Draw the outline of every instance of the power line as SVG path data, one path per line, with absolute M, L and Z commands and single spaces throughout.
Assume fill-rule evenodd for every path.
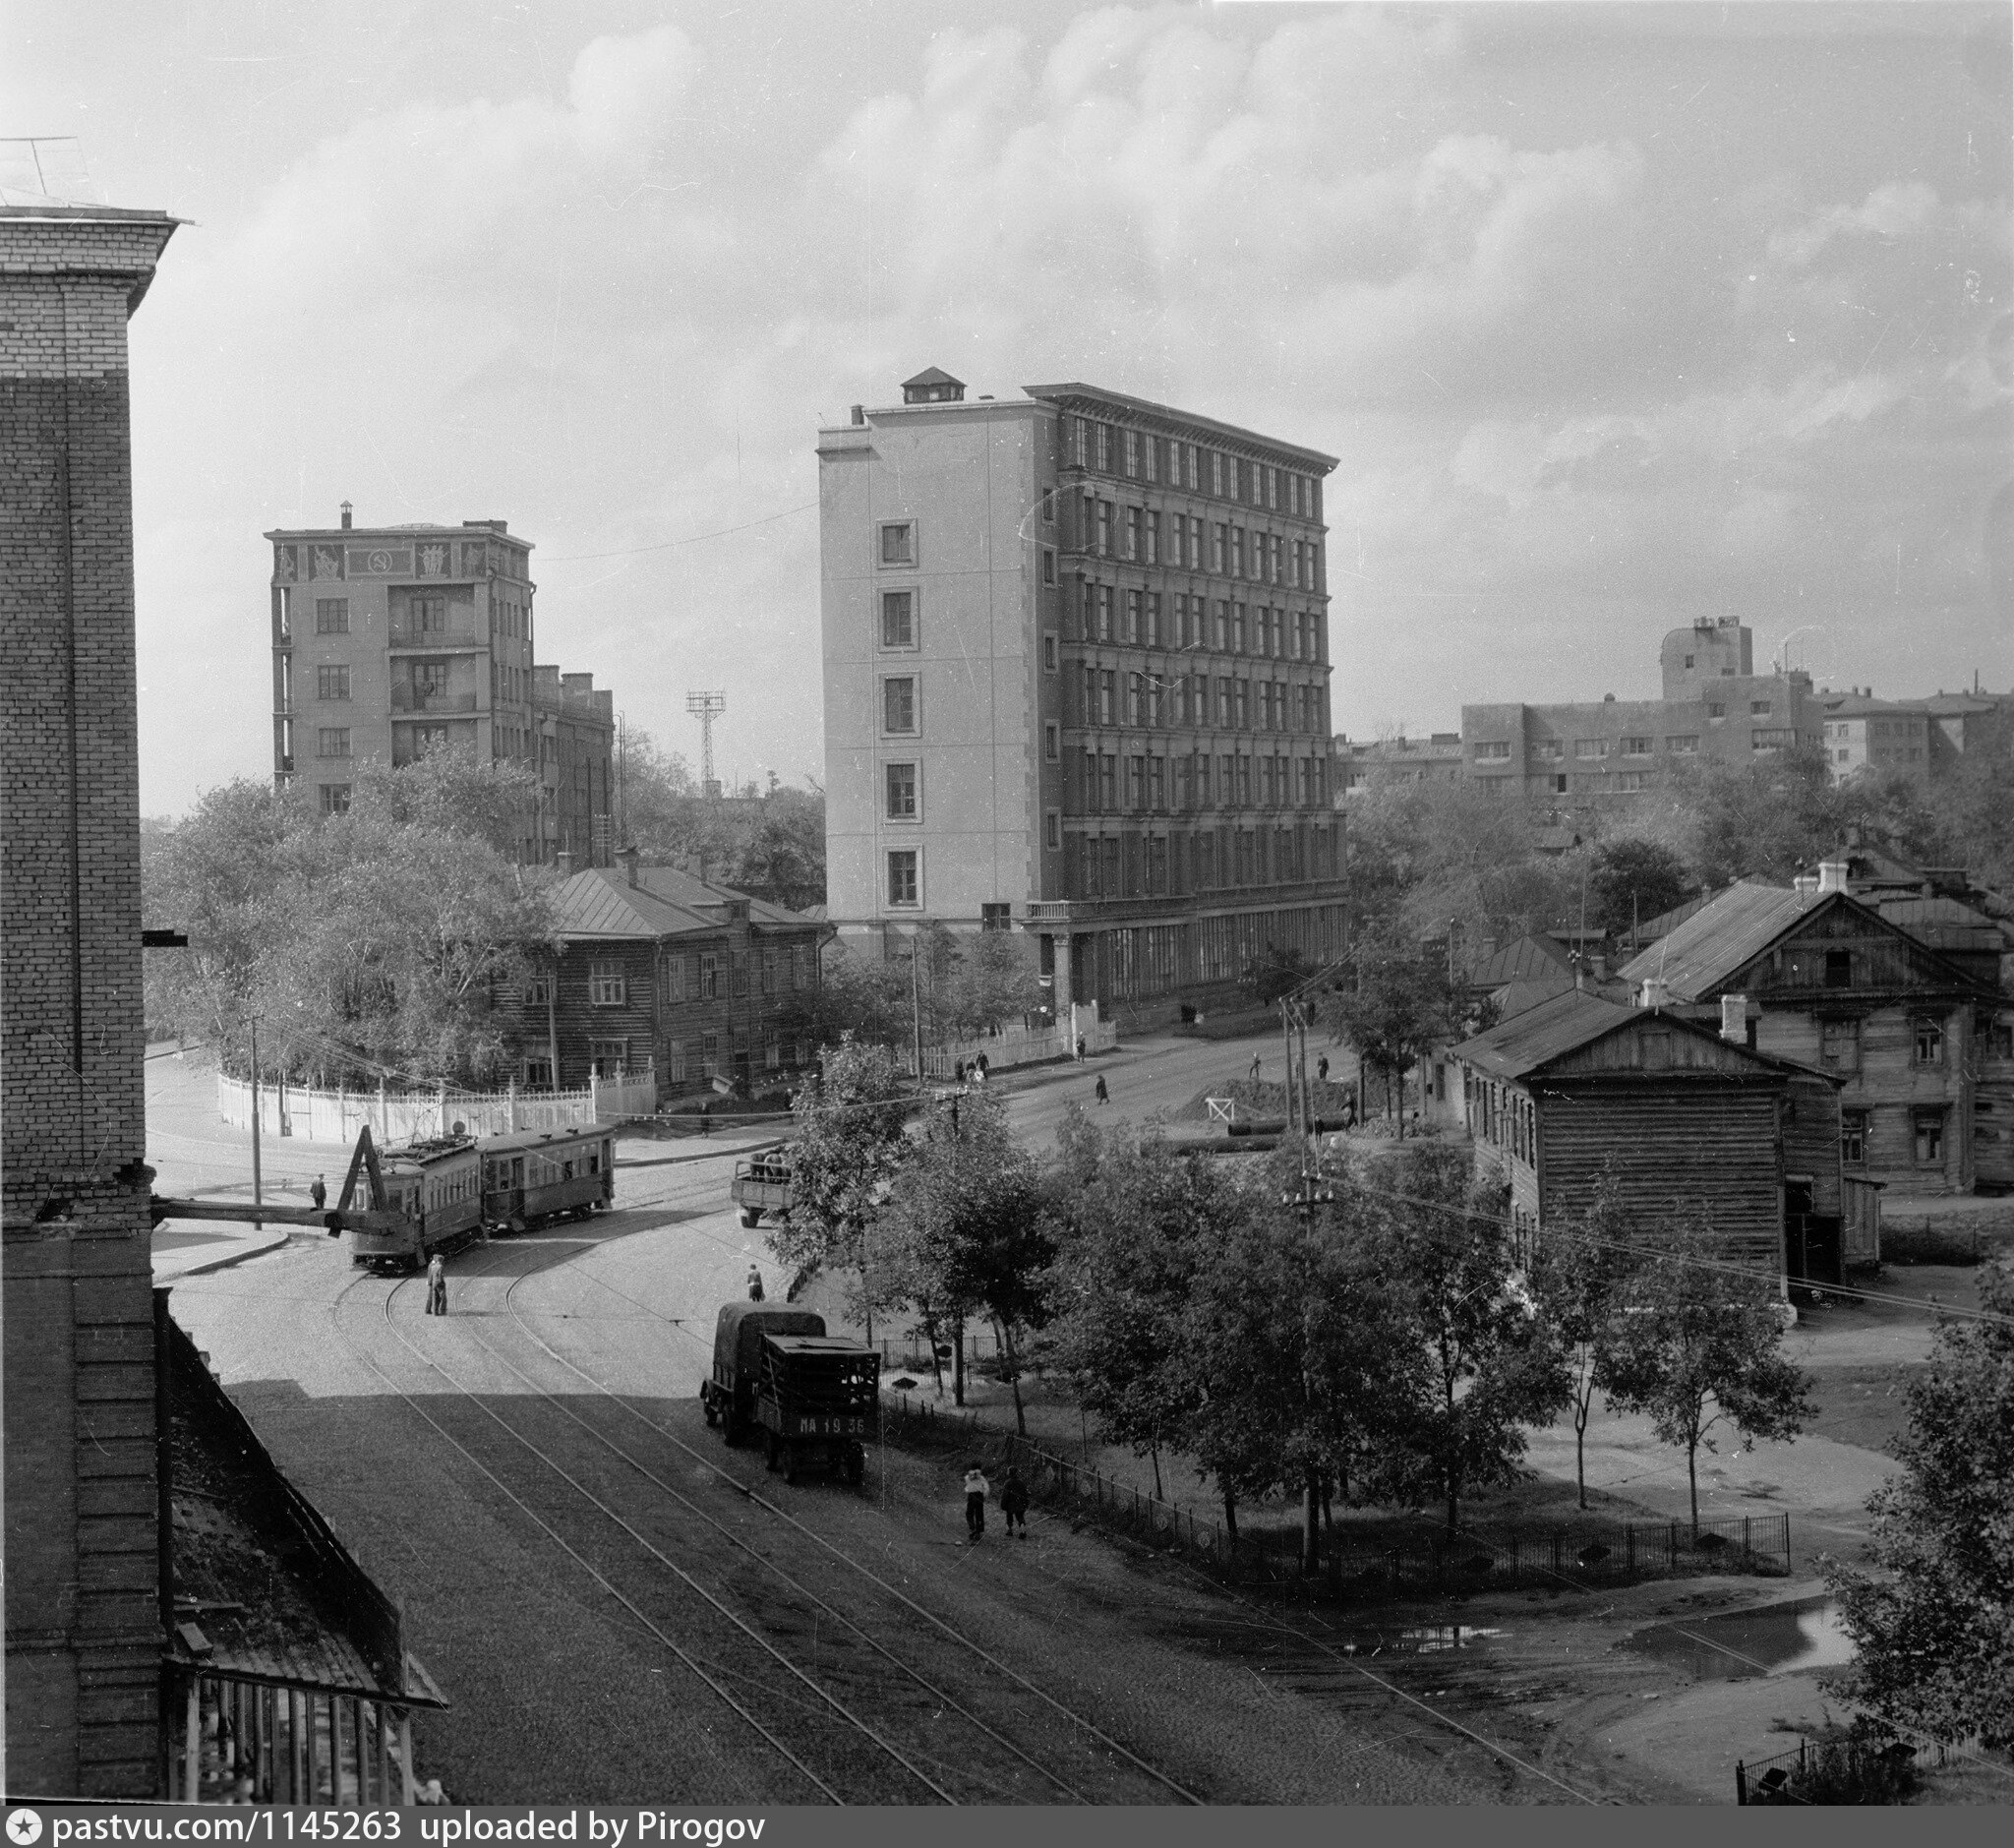
M 751 530 L 816 507 L 819 504 L 812 501 L 738 526 L 643 546 L 582 555 L 562 555 L 540 559 L 541 566 L 574 562 L 587 562 L 633 556 L 678 548 Z

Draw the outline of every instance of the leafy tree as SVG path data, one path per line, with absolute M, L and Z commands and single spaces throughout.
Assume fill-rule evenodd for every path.
M 1406 1292 L 1415 1343 L 1425 1359 L 1407 1383 L 1413 1397 L 1387 1472 L 1395 1491 L 1410 1501 L 1440 1496 L 1451 1534 L 1458 1527 L 1460 1499 L 1467 1489 L 1511 1479 L 1526 1446 L 1523 1426 L 1549 1419 L 1567 1401 L 1568 1383 L 1560 1348 L 1519 1274 L 1501 1188 L 1475 1178 L 1466 1149 L 1418 1144 L 1374 1169 L 1361 1165 L 1345 1176 L 1338 1190 L 1363 1224 L 1394 1283 Z
M 767 1242 L 776 1257 L 804 1277 L 822 1270 L 847 1273 L 848 1307 L 870 1328 L 874 1308 L 888 1305 L 893 1281 L 874 1260 L 880 1253 L 870 1239 L 883 1196 L 913 1152 L 904 1125 L 914 1105 L 914 1091 L 886 1048 L 848 1042 L 824 1050 L 820 1070 L 793 1098 L 794 1136 L 791 1148 L 793 1205 L 789 1220 L 770 1226 Z
M 1822 749 L 1814 745 L 1801 745 L 1747 765 L 1709 760 L 1688 768 L 1675 796 L 1692 838 L 1688 859 L 1704 884 L 1718 887 L 1746 877 L 1788 883 L 1802 864 L 1813 864 L 1836 848 L 1842 833 L 1843 807 Z
M 1301 986 L 1317 973 L 1316 968 L 1303 953 L 1292 949 L 1281 950 L 1269 943 L 1262 954 L 1245 968 L 1241 984 L 1255 1002 L 1262 1006 L 1272 1006 Z
M 1616 1321 L 1606 1378 L 1608 1401 L 1617 1409 L 1647 1413 L 1661 1442 L 1686 1450 L 1693 1532 L 1698 1528 L 1696 1459 L 1700 1447 L 1715 1451 L 1714 1430 L 1724 1425 L 1739 1433 L 1746 1450 L 1757 1439 L 1793 1439 L 1811 1412 L 1807 1377 L 1783 1355 L 1777 1287 L 1770 1275 L 1728 1263 L 1723 1243 L 1696 1218 L 1672 1218 L 1637 1241 L 1645 1257 L 1629 1281 L 1626 1310 Z
M 879 1218 L 890 1265 L 889 1293 L 899 1292 L 923 1310 L 926 1332 L 937 1313 L 947 1311 L 960 1323 L 978 1310 L 991 1314 L 1002 1334 L 1020 1433 L 1028 1435 L 1020 1383 L 1020 1336 L 1046 1318 L 1042 1280 L 1056 1253 L 1036 1161 L 1013 1137 L 1001 1099 L 978 1092 L 956 1100 L 934 1116 L 925 1138 L 895 1174 Z
M 1981 1298 L 1990 1319 L 1969 1324 L 1947 1318 L 1937 1332 L 1927 1371 L 1909 1388 L 1910 1427 L 1894 1449 L 1905 1469 L 1868 1503 L 1875 1518 L 1869 1550 L 1879 1578 L 1834 1564 L 1828 1573 L 1858 1653 L 1844 1691 L 1881 1721 L 1949 1742 L 1974 1737 L 1991 1751 L 2014 1747 L 2014 1264 L 2003 1258 L 1981 1273 Z
M 1555 1235 L 1541 1234 L 1529 1277 L 1532 1289 L 1561 1348 L 1568 1391 L 1567 1402 L 1576 1438 L 1576 1481 L 1579 1508 L 1587 1508 L 1584 1466 L 1584 1437 L 1595 1397 L 1607 1384 L 1616 1321 L 1623 1309 L 1622 1294 L 1634 1260 L 1627 1242 L 1620 1183 L 1612 1171 L 1604 1173 L 1586 1213 L 1574 1223 Z
M 1446 956 L 1398 933 L 1387 931 L 1359 938 L 1337 986 L 1321 998 L 1320 1017 L 1334 1038 L 1348 1041 L 1373 1068 L 1400 1081 L 1426 1051 L 1458 1032 L 1458 998 L 1449 980 Z
M 1038 974 L 1034 941 L 1022 933 L 985 931 L 955 937 L 948 968 L 932 980 L 931 1017 L 947 1039 L 970 1039 L 983 1036 L 988 1030 L 1023 1019 L 1042 1007 L 1045 996 Z
M 1695 886 L 1685 861 L 1673 849 L 1657 841 L 1631 837 L 1603 842 L 1594 849 L 1586 882 L 1590 924 L 1618 934 L 1680 905 L 1692 895 Z

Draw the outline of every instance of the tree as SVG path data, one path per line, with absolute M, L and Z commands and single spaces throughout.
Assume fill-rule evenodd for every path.
M 1424 1361 L 1408 1382 L 1413 1396 L 1386 1471 L 1394 1489 L 1408 1501 L 1439 1494 L 1451 1534 L 1457 1529 L 1461 1497 L 1468 1489 L 1510 1480 L 1525 1449 L 1524 1426 L 1549 1419 L 1566 1401 L 1568 1387 L 1562 1352 L 1530 1292 L 1522 1285 L 1500 1187 L 1476 1178 L 1465 1148 L 1418 1144 L 1374 1169 L 1360 1163 L 1336 1188 L 1363 1223 L 1394 1283 L 1405 1291 L 1415 1346 Z
M 1636 1242 L 1644 1258 L 1630 1280 L 1625 1313 L 1616 1320 L 1605 1388 L 1613 1408 L 1649 1414 L 1660 1442 L 1686 1450 L 1692 1530 L 1698 1530 L 1696 1458 L 1700 1448 L 1717 1449 L 1712 1433 L 1724 1424 L 1739 1434 L 1746 1450 L 1757 1439 L 1793 1439 L 1811 1413 L 1807 1377 L 1780 1352 L 1784 1330 L 1776 1283 L 1768 1274 L 1729 1263 L 1723 1243 L 1696 1218 L 1671 1218 Z
M 1618 935 L 1684 903 L 1696 888 L 1683 857 L 1662 843 L 1642 838 L 1622 838 L 1601 843 L 1594 849 L 1586 882 L 1590 924 Z
M 1446 957 L 1402 935 L 1387 931 L 1361 937 L 1352 951 L 1340 984 L 1321 999 L 1320 1015 L 1333 1037 L 1350 1042 L 1372 1067 L 1400 1081 L 1425 1051 L 1457 1033 L 1457 998 L 1449 979 Z M 1403 1133 L 1402 1088 L 1399 1130 Z
M 1002 931 L 983 931 L 954 938 L 947 969 L 933 977 L 929 1001 L 932 1022 L 947 1039 L 971 1039 L 1038 1011 L 1046 999 L 1037 970 L 1034 942 L 1024 935 Z
M 1868 1548 L 1879 1578 L 1831 1563 L 1827 1573 L 1858 1652 L 1844 1691 L 1880 1721 L 1948 1742 L 1975 1737 L 1990 1751 L 2014 1747 L 2014 1264 L 2003 1258 L 1981 1273 L 1981 1299 L 1988 1318 L 1969 1324 L 1946 1318 L 1938 1328 L 1927 1370 L 1909 1387 L 1909 1427 L 1894 1449 L 1905 1470 L 1871 1498 L 1874 1525 Z
M 914 1103 L 913 1090 L 885 1047 L 844 1043 L 823 1052 L 820 1069 L 793 1098 L 794 1135 L 791 1150 L 793 1206 L 788 1221 L 770 1226 L 767 1242 L 775 1256 L 803 1277 L 825 1269 L 849 1273 L 848 1305 L 871 1331 L 873 1310 L 889 1303 L 891 1281 L 874 1262 L 869 1239 L 883 1196 L 913 1151 L 903 1132 Z
M 1561 1348 L 1576 1444 L 1577 1506 L 1587 1508 L 1584 1463 L 1584 1439 L 1595 1396 L 1607 1386 L 1616 1320 L 1623 1309 L 1622 1293 L 1634 1259 L 1626 1241 L 1620 1185 L 1612 1170 L 1604 1173 L 1587 1210 L 1571 1226 L 1541 1234 L 1530 1274 L 1531 1287 Z
M 1814 864 L 1838 846 L 1843 826 L 1843 799 L 1832 784 L 1824 751 L 1816 745 L 1801 745 L 1747 765 L 1710 760 L 1688 768 L 1674 795 L 1691 837 L 1689 861 L 1705 884 L 1718 887 L 1746 877 L 1788 883 L 1802 864 Z
M 1318 971 L 1305 955 L 1294 949 L 1281 950 L 1269 943 L 1262 954 L 1245 968 L 1241 983 L 1256 1004 L 1271 1007 L 1307 983 Z
M 959 1324 L 981 1309 L 992 1316 L 1001 1331 L 1020 1433 L 1028 1435 L 1020 1383 L 1020 1335 L 1045 1319 L 1042 1280 L 1056 1252 L 1034 1157 L 1013 1138 L 1002 1099 L 979 1092 L 952 1101 L 934 1116 L 924 1140 L 895 1173 L 879 1221 L 887 1235 L 888 1293 L 902 1295 L 921 1309 L 927 1332 L 936 1312 L 948 1311 Z

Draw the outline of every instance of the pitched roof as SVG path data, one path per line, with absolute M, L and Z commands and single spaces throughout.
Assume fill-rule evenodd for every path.
M 1557 971 L 1565 974 L 1570 984 L 1571 969 L 1570 951 L 1551 936 L 1532 933 L 1516 939 L 1499 949 L 1469 974 L 1468 981 L 1471 986 L 1493 988 L 1510 983 L 1549 979 L 1548 972 Z
M 2002 923 L 1951 898 L 1893 897 L 1879 899 L 1875 906 L 1880 916 L 1932 947 L 1945 950 L 1999 951 L 2008 947 L 2008 936 Z
M 1535 979 L 1514 981 L 1493 990 L 1490 996 L 1497 1006 L 1500 1024 L 1512 1018 L 1573 987 L 1571 978 L 1564 971 L 1558 971 L 1556 980 Z
M 1622 974 L 1633 983 L 1652 978 L 1663 980 L 1673 999 L 1693 1001 L 1751 959 L 1818 902 L 1844 894 L 1816 894 L 1742 881 L 1729 888 L 1625 965 Z
M 552 893 L 557 934 L 566 939 L 653 939 L 681 934 L 716 934 L 725 926 L 727 902 L 745 899 L 751 923 L 764 925 L 816 927 L 814 921 L 728 888 L 710 885 L 675 867 L 639 867 L 634 887 L 622 869 L 588 868 L 559 883 Z
M 1662 938 L 1712 901 L 1714 894 L 1710 889 L 1649 920 L 1640 922 L 1634 928 L 1633 936 L 1637 944 Z
M 902 384 L 904 388 L 949 384 L 962 387 L 966 382 L 958 380 L 934 364 Z
M 1641 1011 L 1571 988 L 1526 1010 L 1451 1049 L 1451 1056 L 1499 1078 L 1518 1078 L 1564 1053 L 1577 1048 L 1634 1019 Z

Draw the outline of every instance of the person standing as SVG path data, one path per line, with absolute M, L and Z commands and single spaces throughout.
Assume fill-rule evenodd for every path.
M 1320 1057 L 1318 1061 L 1318 1078 L 1320 1082 L 1327 1083 L 1329 1074 L 1330 1062 L 1326 1054 Z
M 747 1278 L 747 1294 L 750 1301 L 759 1303 L 764 1300 L 764 1284 L 759 1269 L 751 1262 Z
M 319 1173 L 310 1187 L 312 1206 L 318 1211 L 324 1210 L 327 1198 L 325 1177 Z
M 427 1267 L 428 1291 L 427 1314 L 444 1316 L 447 1312 L 444 1263 L 438 1249 L 432 1256 Z
M 1002 1506 L 1007 1531 L 1025 1541 L 1027 1532 L 1026 1512 L 1030 1499 L 1028 1487 L 1019 1476 L 1017 1467 L 1010 1467 L 1002 1491 Z
M 983 1535 L 985 1520 L 985 1502 L 990 1487 L 979 1462 L 974 1461 L 963 1477 L 966 1502 L 966 1518 L 971 1540 L 975 1543 Z
M 1078 1036 L 1075 1043 L 1075 1057 L 1081 1062 L 1086 1056 L 1086 1039 L 1082 1036 Z
M 710 1135 L 712 1104 L 711 1099 L 702 1102 L 699 1112 L 700 1120 L 700 1133 L 703 1138 Z
M 977 1056 L 976 1062 L 982 1081 L 989 1073 L 989 1057 L 984 1051 L 980 1051 Z
M 1097 1103 L 1103 1104 L 1109 1102 L 1109 1095 L 1105 1077 L 1101 1072 L 1097 1077 L 1096 1083 L 1096 1099 Z
M 1252 1058 L 1248 1073 L 1248 1081 L 1256 1085 L 1259 1081 L 1262 1067 L 1262 1060 L 1260 1054 L 1255 1052 Z

